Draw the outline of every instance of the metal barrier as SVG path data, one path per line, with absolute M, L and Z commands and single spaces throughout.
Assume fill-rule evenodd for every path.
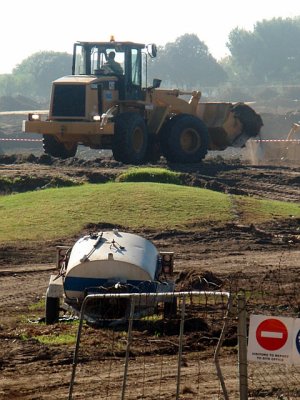
M 139 304 L 147 302 L 152 305 L 159 302 L 164 305 L 168 299 L 170 304 L 175 298 L 177 303 L 178 308 L 174 314 L 169 316 L 166 325 L 169 329 L 174 326 L 178 327 L 177 360 L 177 367 L 171 368 L 168 375 L 161 377 L 164 360 L 162 356 L 156 357 L 161 364 L 155 369 L 160 375 L 161 380 L 176 379 L 176 387 L 171 398 L 179 399 L 181 389 L 182 367 L 184 360 L 184 349 L 185 325 L 189 320 L 186 319 L 188 314 L 192 313 L 193 317 L 191 321 L 202 321 L 199 317 L 199 315 L 203 316 L 203 325 L 211 323 L 214 329 L 220 332 L 219 337 L 212 337 L 211 341 L 217 341 L 211 358 L 215 365 L 216 383 L 216 387 L 218 381 L 221 388 L 220 398 L 228 400 L 229 397 L 221 367 L 219 358 L 221 349 L 226 333 L 232 305 L 230 293 L 226 292 L 213 292 L 193 291 L 191 292 L 157 293 L 138 293 L 133 294 L 125 293 L 103 294 L 90 294 L 85 297 L 81 309 L 73 360 L 68 399 L 72 400 L 75 381 L 76 370 L 78 362 L 80 344 L 82 336 L 82 330 L 86 312 L 89 306 L 101 301 L 111 299 L 120 299 L 129 301 L 130 306 L 128 317 L 116 321 L 108 320 L 109 324 L 106 329 L 113 330 L 120 324 L 127 326 L 126 343 L 126 347 L 124 353 L 124 362 L 122 382 L 120 378 L 119 385 L 121 386 L 120 395 L 120 399 L 124 400 L 127 395 L 129 374 L 129 365 L 131 349 L 135 332 L 134 328 L 137 321 L 144 323 L 146 317 L 140 317 L 136 314 Z M 161 392 L 161 384 L 149 388 L 153 394 L 153 398 L 166 398 Z M 139 366 L 135 372 L 135 385 L 139 384 L 146 386 L 145 379 L 138 378 Z M 158 339 L 166 343 L 170 343 L 171 339 L 165 336 Z M 108 380 L 112 380 L 115 386 L 117 379 L 115 374 L 114 378 L 107 377 Z M 138 363 L 142 356 L 136 358 L 134 362 Z M 144 393 L 146 388 L 138 388 Z M 135 398 L 131 392 L 129 399 Z M 107 398 L 112 398 L 112 395 L 106 394 Z M 147 323 L 151 324 L 151 315 Z M 105 394 L 99 394 L 102 400 Z M 107 336 L 114 337 L 112 332 Z M 202 391 L 199 384 L 197 390 Z M 154 313 L 157 317 L 159 319 L 159 314 Z M 174 325 L 175 320 L 179 323 Z M 105 382 L 103 376 L 101 381 Z M 174 374 L 176 368 L 176 377 Z M 143 371 L 144 367 L 139 370 Z M 146 353 L 143 357 L 147 357 Z M 167 362 L 168 366 L 171 362 Z M 142 398 L 137 395 L 137 398 Z

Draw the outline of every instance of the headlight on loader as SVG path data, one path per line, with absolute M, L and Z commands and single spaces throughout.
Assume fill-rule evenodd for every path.
M 31 121 L 40 121 L 41 118 L 39 114 L 34 113 L 30 113 L 28 116 L 28 120 Z

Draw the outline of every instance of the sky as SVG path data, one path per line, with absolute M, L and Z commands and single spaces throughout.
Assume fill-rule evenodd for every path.
M 51 0 L 1 0 L 0 7 L 1 22 L 0 27 L 1 51 L 0 74 L 9 73 L 26 58 L 38 51 L 55 51 L 72 53 L 73 43 L 77 41 L 108 41 L 111 35 L 115 35 L 115 40 L 136 42 L 148 44 L 153 43 L 164 46 L 167 42 L 173 42 L 185 33 L 196 34 L 201 41 L 205 42 L 211 54 L 218 60 L 229 54 L 226 44 L 230 31 L 237 27 L 252 31 L 256 22 L 271 19 L 275 17 L 289 18 L 300 17 L 300 0 L 250 0 L 246 1 L 238 0 L 186 0 L 182 1 L 170 0 Z

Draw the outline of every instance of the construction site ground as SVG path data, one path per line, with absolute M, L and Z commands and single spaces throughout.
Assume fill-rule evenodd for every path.
M 88 230 L 87 226 L 75 237 L 43 242 L 23 242 L 21 231 L 18 243 L 1 243 L 0 249 L 0 400 L 18 399 L 27 400 L 67 398 L 72 366 L 74 344 L 42 344 L 33 337 L 55 332 L 59 335 L 73 329 L 72 325 L 62 322 L 53 326 L 47 326 L 38 320 L 43 317 L 43 310 L 34 311 L 33 306 L 44 298 L 50 275 L 55 270 L 55 246 L 62 244 L 70 244 Z M 240 216 L 237 212 L 232 222 L 217 228 L 212 225 L 194 227 L 193 232 L 144 230 L 135 232 L 153 241 L 160 251 L 175 251 L 175 276 L 181 289 L 199 289 L 199 277 L 209 274 L 223 284 L 220 289 L 227 290 L 229 281 L 235 276 L 255 286 L 271 271 L 281 269 L 294 280 L 298 279 L 300 263 L 299 219 L 291 217 L 285 220 L 275 219 L 267 224 L 257 225 L 255 220 L 241 223 Z M 228 194 L 239 194 L 299 203 L 300 193 L 300 168 L 279 166 L 253 166 L 233 157 L 226 159 L 218 157 L 209 159 L 198 165 L 168 165 L 162 160 L 159 166 L 182 172 L 186 184 L 224 192 Z M 0 175 L 12 178 L 18 177 L 20 184 L 0 187 L 3 194 L 56 186 L 66 181 L 101 183 L 115 178 L 125 166 L 109 158 L 79 158 L 71 160 L 59 161 L 46 156 L 19 154 L 0 155 Z M 76 399 L 97 398 L 97 393 L 101 371 L 108 367 L 108 361 L 103 360 L 97 351 L 97 343 L 106 340 L 99 330 L 86 326 L 83 340 L 84 356 L 79 363 L 79 369 L 74 390 Z M 236 335 L 223 349 L 221 355 L 221 365 L 226 376 L 226 385 L 235 392 L 234 398 L 238 398 L 237 387 Z M 188 358 L 182 370 L 187 379 L 180 398 L 185 399 L 198 398 L 191 389 L 199 374 L 192 366 Z M 201 399 L 222 398 L 219 386 L 207 379 L 202 389 Z M 202 372 L 207 368 L 212 368 L 212 354 L 209 345 L 203 345 L 198 353 L 203 361 Z M 168 384 L 174 388 L 175 370 L 173 379 L 164 381 L 164 399 L 168 399 Z M 151 388 L 157 385 L 155 374 L 147 373 L 147 386 Z M 190 353 L 192 358 L 197 348 L 193 343 L 197 329 L 190 334 Z M 105 221 L 96 221 L 95 230 L 106 229 Z M 112 398 L 119 398 L 120 387 L 115 387 L 115 393 L 108 394 Z M 161 349 L 165 361 L 175 356 Z M 151 363 L 158 355 L 147 354 L 147 363 Z M 137 356 L 136 371 L 141 369 L 140 361 Z M 137 398 L 158 398 L 140 394 Z M 139 381 L 134 385 L 139 392 Z

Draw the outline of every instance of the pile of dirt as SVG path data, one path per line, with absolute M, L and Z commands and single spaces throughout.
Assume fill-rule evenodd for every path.
M 206 271 L 199 273 L 199 271 L 191 270 L 182 270 L 178 275 L 176 281 L 177 289 L 180 291 L 188 291 L 195 290 L 204 291 L 221 290 L 223 281 L 218 277 L 211 271 Z

